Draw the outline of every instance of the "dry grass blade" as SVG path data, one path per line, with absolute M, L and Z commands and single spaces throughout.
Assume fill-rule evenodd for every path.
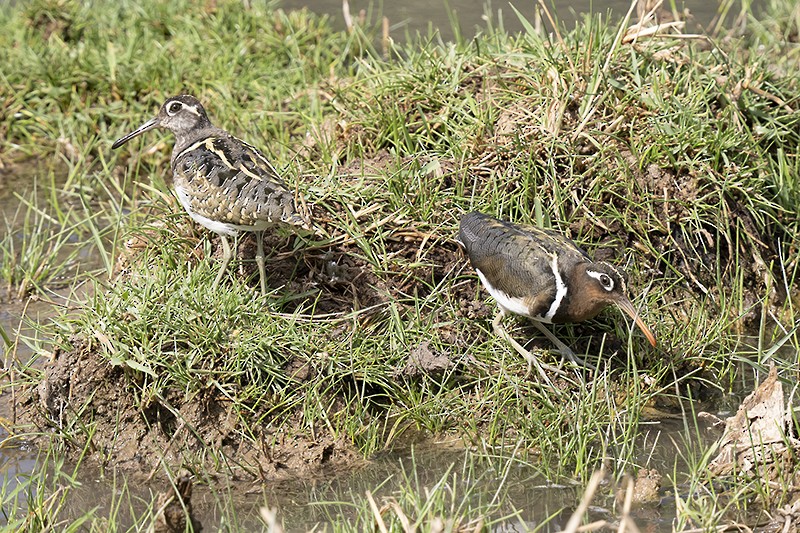
M 639 533 L 639 530 L 634 521 L 631 519 L 630 514 L 634 495 L 635 485 L 633 478 L 629 477 L 627 481 L 622 515 L 618 529 L 618 533 L 624 533 L 626 528 L 635 533 Z
M 571 516 L 564 529 L 564 533 L 576 533 L 580 531 L 589 531 L 586 529 L 582 529 L 580 524 L 594 496 L 597 489 L 605 476 L 604 468 L 594 472 L 591 477 L 579 505 Z M 605 521 L 592 524 L 592 530 L 599 529 L 608 525 Z
M 259 515 L 267 527 L 267 531 L 271 533 L 283 533 L 284 530 L 277 517 L 277 510 L 266 506 L 259 509 Z
M 378 506 L 374 499 L 371 491 L 366 491 L 365 495 L 367 499 L 376 525 L 381 533 L 388 533 L 388 528 L 387 528 L 382 516 L 383 512 Z
M 675 36 L 680 37 L 670 33 L 670 30 L 682 30 L 685 26 L 685 21 L 674 21 L 652 25 L 648 25 L 648 21 L 643 21 L 629 27 L 622 39 L 623 44 L 630 44 L 644 38 L 653 37 Z
M 409 519 L 403 510 L 397 502 L 392 499 L 388 504 L 394 512 L 400 522 L 403 529 L 404 533 L 412 533 L 415 531 Z
M 608 528 L 612 525 L 607 521 L 601 520 L 582 525 L 580 523 L 584 516 L 597 490 L 605 476 L 603 468 L 593 473 L 590 479 L 583 496 L 577 508 L 571 516 L 563 531 L 566 533 L 578 533 L 595 531 Z M 623 533 L 626 531 L 633 533 L 640 533 L 640 530 L 630 515 L 634 496 L 635 488 L 634 480 L 630 477 L 627 482 L 622 512 L 617 529 L 617 533 Z

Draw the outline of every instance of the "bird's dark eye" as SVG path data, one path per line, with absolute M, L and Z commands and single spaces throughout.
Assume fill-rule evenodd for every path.
M 611 290 L 613 287 L 613 281 L 610 276 L 609 276 L 605 274 L 601 274 L 599 280 L 603 287 L 607 290 Z
M 167 110 L 170 115 L 174 115 L 178 113 L 182 108 L 182 104 L 179 102 L 174 102 L 169 105 Z

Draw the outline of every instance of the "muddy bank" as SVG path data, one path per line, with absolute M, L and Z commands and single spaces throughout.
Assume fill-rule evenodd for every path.
M 335 433 L 323 422 L 309 424 L 300 406 L 287 410 L 259 400 L 240 406 L 213 384 L 199 382 L 192 392 L 168 387 L 162 396 L 148 396 L 146 390 L 153 377 L 111 361 L 103 350 L 104 334 L 96 331 L 73 336 L 66 346 L 56 349 L 40 383 L 19 396 L 19 421 L 63 441 L 76 456 L 87 449 L 98 462 L 145 473 L 155 473 L 162 461 L 173 466 L 208 470 L 235 477 L 281 479 L 362 462 L 362 455 L 353 442 Z M 330 334 L 345 340 L 358 329 L 386 323 L 390 306 L 402 315 L 414 312 L 414 302 L 427 298 L 449 300 L 459 325 L 449 325 L 445 314 L 434 338 L 411 345 L 388 363 L 387 375 L 420 387 L 446 374 L 445 384 L 467 395 L 477 393 L 473 375 L 482 363 L 469 355 L 470 347 L 489 338 L 486 326 L 494 315 L 496 306 L 486 302 L 457 244 L 428 221 L 415 222 L 391 216 L 389 206 L 351 206 L 328 199 L 326 206 L 312 205 L 313 218 L 329 243 L 318 245 L 307 243 L 291 251 L 292 238 L 269 234 L 266 246 L 274 251 L 269 263 L 269 285 L 288 295 L 308 295 L 283 301 L 281 313 L 312 309 L 324 324 L 334 316 L 360 311 L 364 312 L 332 329 Z M 653 209 L 650 202 L 631 202 L 621 185 L 608 184 L 603 195 L 591 196 L 592 170 L 585 170 L 586 177 L 563 183 L 587 198 L 583 208 L 588 214 L 605 202 L 627 213 L 631 221 L 628 229 L 615 220 L 603 221 L 595 217 L 577 215 L 565 231 L 573 237 L 597 243 L 595 258 L 612 261 L 630 249 L 637 250 L 637 271 L 654 283 L 680 275 L 686 280 L 665 294 L 664 306 L 686 306 L 691 293 L 701 297 L 719 289 L 711 263 L 732 259 L 738 253 L 725 238 L 726 233 L 709 222 L 689 236 L 680 219 L 689 215 L 692 198 L 714 186 L 702 177 L 676 173 L 653 165 L 642 171 L 635 168 L 630 154 L 619 153 L 618 172 L 628 176 L 644 198 L 665 199 L 661 208 Z M 749 251 L 762 257 L 737 274 L 747 281 L 745 303 L 758 300 L 768 259 L 774 259 L 772 227 L 758 227 L 738 205 L 742 198 L 720 191 L 714 195 L 759 246 Z M 508 140 L 498 136 L 489 151 L 460 169 L 453 160 L 438 164 L 445 173 L 423 177 L 448 193 L 466 185 L 485 195 L 490 181 L 486 155 L 497 154 Z M 324 355 L 283 353 L 276 370 L 287 383 L 305 384 L 327 379 Z M 349 412 L 365 386 L 377 399 L 388 393 L 353 370 L 325 396 L 331 412 Z M 627 341 L 612 334 L 598 335 L 594 324 L 577 324 L 572 329 L 577 338 L 573 346 L 582 353 L 604 350 L 623 365 Z M 398 163 L 384 151 L 375 157 L 344 169 L 341 180 L 357 187 L 382 187 L 383 176 Z M 115 285 L 120 286 L 147 261 L 148 242 L 161 238 L 157 235 L 132 236 L 122 252 Z M 386 424 L 386 420 L 400 415 L 387 396 L 369 406 L 363 423 Z M 366 257 L 358 239 L 378 239 L 391 262 L 379 272 Z M 213 238 L 214 258 L 203 257 L 196 245 L 188 256 L 194 267 L 201 261 L 217 261 L 221 246 L 212 236 L 197 236 L 189 224 L 181 226 L 189 240 Z M 549 341 L 521 322 L 520 338 L 530 339 L 529 348 L 550 350 Z M 240 266 L 234 283 L 257 279 L 254 263 L 247 261 Z M 252 259 L 256 249 L 252 235 L 242 239 L 237 250 L 241 259 Z M 347 234 L 337 221 L 352 216 L 361 234 Z M 676 356 L 672 363 L 679 374 L 693 369 Z M 663 358 L 663 352 L 641 352 L 644 366 L 650 357 Z M 647 283 L 641 278 L 632 280 L 633 291 Z M 640 240 L 646 234 L 652 248 L 646 251 Z M 109 319 L 123 322 L 131 318 L 123 313 Z M 403 425 L 386 430 L 403 434 Z M 456 224 L 458 212 L 445 215 Z M 234 380 L 230 385 L 240 388 L 248 384 Z M 401 166 L 420 164 L 409 158 Z M 775 289 L 773 304 L 783 296 Z M 748 316 L 761 316 L 756 306 Z M 216 363 L 210 362 L 211 377 Z
M 358 454 L 346 443 L 324 434 L 312 439 L 292 432 L 291 422 L 285 431 L 269 431 L 269 421 L 252 428 L 257 434 L 244 438 L 236 414 L 241 407 L 215 394 L 211 388 L 187 398 L 178 390 L 164 398 L 154 398 L 147 407 L 134 402 L 135 395 L 128 389 L 135 384 L 120 366 L 110 366 L 85 344 L 79 343 L 75 351 L 66 353 L 58 350 L 54 353 L 53 362 L 45 366 L 46 378 L 23 400 L 22 407 L 41 430 L 58 438 L 59 430 L 72 433 L 75 423 L 87 428 L 86 443 L 68 443 L 87 447 L 91 456 L 103 463 L 141 474 L 154 475 L 162 463 L 197 468 L 208 468 L 214 465 L 220 474 L 238 478 L 244 477 L 277 479 L 322 471 L 327 467 L 360 462 Z M 263 419 L 264 413 L 251 413 L 254 418 Z M 78 449 L 68 446 L 75 453 L 81 453 Z
M 452 102 L 434 100 L 429 87 L 406 86 L 402 97 L 379 86 L 371 97 L 345 93 L 318 134 L 326 152 L 339 153 L 335 175 L 301 177 L 318 236 L 304 239 L 269 234 L 269 286 L 280 290 L 278 309 L 250 306 L 246 312 L 273 319 L 269 337 L 242 360 L 244 369 L 224 369 L 242 336 L 270 321 L 239 321 L 241 308 L 219 310 L 209 295 L 187 295 L 186 302 L 174 298 L 173 290 L 203 292 L 179 282 L 204 262 L 215 264 L 221 252 L 217 240 L 182 221 L 141 230 L 126 241 L 109 294 L 123 302 L 60 343 L 38 384 L 19 397 L 20 422 L 57 436 L 73 454 L 87 449 L 101 462 L 151 473 L 161 463 L 257 478 L 277 478 L 357 463 L 380 443 L 399 440 L 405 431 L 454 432 L 473 438 L 501 418 L 502 404 L 483 403 L 485 379 L 497 384 L 507 371 L 487 346 L 495 305 L 489 302 L 453 239 L 460 216 L 477 205 L 506 212 L 507 218 L 530 220 L 538 208 L 546 222 L 584 245 L 596 259 L 629 264 L 631 294 L 657 294 L 645 315 L 663 341 L 657 350 L 643 349 L 611 327 L 620 317 L 565 328 L 573 334 L 572 349 L 582 353 L 602 353 L 613 369 L 635 356 L 642 369 L 666 364 L 678 379 L 706 362 L 670 345 L 670 334 L 696 319 L 698 305 L 704 316 L 751 329 L 787 298 L 782 269 L 793 270 L 797 255 L 796 245 L 785 262 L 778 247 L 798 238 L 789 232 L 793 215 L 773 202 L 775 193 L 763 180 L 764 164 L 730 144 L 719 162 L 705 155 L 694 160 L 674 156 L 697 151 L 657 127 L 658 112 L 621 89 L 632 75 L 619 65 L 618 82 L 597 105 L 592 120 L 581 114 L 581 100 L 595 98 L 581 82 L 565 97 L 566 81 L 556 72 L 534 78 L 502 56 L 467 60 L 451 93 L 479 104 L 491 103 L 493 122 L 474 126 L 484 115 L 468 116 L 470 138 L 462 158 L 444 157 L 429 131 L 462 140 L 456 119 L 446 120 Z M 192 363 L 203 371 L 182 382 L 186 368 L 168 365 L 195 341 L 179 324 L 157 354 L 141 349 L 152 329 L 129 339 L 110 338 L 108 331 L 162 327 L 140 319 L 166 307 L 195 307 L 196 322 L 237 322 L 221 329 Z M 410 149 L 381 129 L 375 108 L 397 113 L 420 155 L 402 155 Z M 254 277 L 254 239 L 246 235 L 238 246 L 240 262 L 232 289 Z M 528 399 L 496 439 L 515 434 L 539 403 Z M 516 335 L 550 358 L 550 343 L 520 321 Z M 708 105 L 713 113 L 738 113 L 722 86 Z M 312 167 L 324 148 L 298 140 L 304 162 Z M 237 400 L 263 378 L 273 389 Z M 166 168 L 166 152 L 162 146 L 147 155 Z M 311 406 L 303 395 L 321 384 L 325 387 Z M 449 395 L 452 402 L 424 403 L 433 392 Z M 144 287 L 155 266 L 164 285 Z M 423 408 L 435 413 L 420 423 L 409 414 Z M 149 164 L 129 163 L 129 172 L 149 172 Z M 647 147 L 657 141 L 664 150 L 648 158 Z M 344 80 L 331 80 L 330 92 L 344 91 Z M 280 330 L 297 327 L 302 342 Z M 169 198 L 168 212 L 181 213 L 177 202 Z M 181 241 L 165 253 L 157 244 Z M 554 379 L 558 388 L 575 389 L 575 385 Z M 211 240 L 211 257 L 205 257 L 204 241 Z M 160 263 L 159 252 L 179 258 Z M 287 389 L 304 391 L 286 400 Z
M 220 390 L 228 386 L 240 391 L 250 384 L 237 378 L 214 384 L 215 367 L 223 360 L 205 362 L 210 376 L 191 391 L 167 387 L 164 395 L 148 396 L 144 393 L 153 377 L 108 359 L 109 339 L 96 327 L 87 334 L 77 334 L 55 348 L 50 361 L 44 362 L 41 382 L 18 393 L 16 407 L 18 428 L 37 431 L 62 443 L 69 457 L 77 458 L 86 451 L 93 460 L 144 476 L 160 475 L 160 464 L 218 473 L 234 479 L 281 479 L 322 473 L 342 467 L 353 468 L 363 462 L 363 456 L 352 442 L 331 432 L 323 419 L 310 423 L 303 415 L 303 406 L 288 409 L 270 403 L 270 398 L 255 398 L 248 404 L 240 404 Z M 357 311 L 352 317 L 332 329 L 331 335 L 345 342 L 355 329 L 384 321 L 389 303 L 409 300 L 410 293 L 423 299 L 448 277 L 461 270 L 464 261 L 455 242 L 446 241 L 422 248 L 418 245 L 430 236 L 410 226 L 392 228 L 394 221 L 371 225 L 367 233 L 380 231 L 387 250 L 395 257 L 397 267 L 378 273 L 361 255 L 355 239 L 334 229 L 326 213 L 315 211 L 315 220 L 335 244 L 291 252 L 286 236 L 267 235 L 265 246 L 275 251 L 269 262 L 269 286 L 280 287 L 280 294 L 303 295 L 282 301 L 279 311 L 284 315 L 313 310 L 304 320 L 319 316 L 322 324 Z M 423 343 L 400 355 L 393 373 L 398 380 L 418 380 L 452 371 L 457 364 L 452 354 Z M 325 353 L 316 356 L 306 353 L 296 355 L 279 347 L 278 371 L 285 383 L 302 387 L 325 378 Z M 127 239 L 117 266 L 116 287 L 121 287 L 150 266 L 149 247 L 158 236 L 152 232 Z M 364 382 L 357 369 L 325 398 L 331 412 L 347 412 Z M 252 259 L 256 247 L 252 235 L 241 239 L 237 251 L 242 262 L 230 283 L 242 284 L 258 279 Z M 493 309 L 474 301 L 475 286 L 463 285 L 454 293 L 466 315 L 490 317 Z M 212 257 L 204 257 L 195 249 L 188 257 L 194 269 L 201 260 L 217 266 L 221 250 L 218 238 L 202 235 L 213 240 Z M 439 332 L 455 348 L 471 341 L 443 328 Z M 180 225 L 186 239 L 193 242 L 198 238 L 190 225 Z M 373 405 L 375 420 L 380 420 L 392 407 Z M 402 266 L 404 261 L 418 264 L 412 276 Z M 131 317 L 125 310 L 113 320 L 125 321 Z M 158 308 L 166 303 L 152 300 L 145 304 Z M 277 311 L 264 306 L 264 313 Z

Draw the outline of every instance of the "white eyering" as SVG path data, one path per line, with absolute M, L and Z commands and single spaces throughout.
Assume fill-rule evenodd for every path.
M 595 271 L 587 270 L 586 273 L 591 277 L 597 280 L 605 290 L 609 292 L 614 289 L 614 283 L 611 277 L 604 273 Z M 603 277 L 607 278 L 609 284 L 603 283 Z

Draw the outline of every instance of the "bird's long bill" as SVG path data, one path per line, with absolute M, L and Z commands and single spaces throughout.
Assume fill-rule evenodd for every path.
M 132 132 L 122 137 L 115 141 L 112 145 L 112 149 L 118 148 L 133 138 L 141 134 L 154 128 L 158 126 L 157 118 L 153 118 L 140 126 Z
M 615 302 L 617 306 L 631 317 L 653 347 L 657 346 L 656 338 L 650 330 L 644 323 L 630 301 L 626 299 L 622 299 Z

